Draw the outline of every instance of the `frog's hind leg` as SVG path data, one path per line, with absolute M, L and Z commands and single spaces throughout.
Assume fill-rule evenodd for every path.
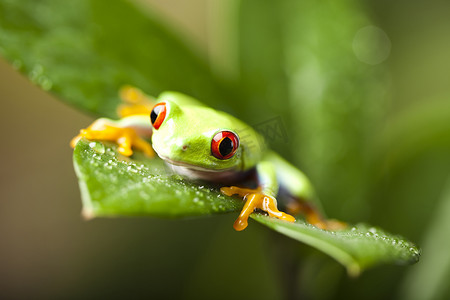
M 315 204 L 310 201 L 299 199 L 301 198 L 290 197 L 291 199 L 286 206 L 288 213 L 293 215 L 297 215 L 301 214 L 304 215 L 305 219 L 308 223 L 317 227 L 321 229 L 328 230 L 340 230 L 346 228 L 347 224 L 343 222 L 333 219 L 328 219 L 322 214 L 320 209 L 315 206 Z
M 292 197 L 285 207 L 290 214 L 296 215 L 303 214 L 307 222 L 319 228 L 323 229 L 327 228 L 326 222 L 324 217 L 317 207 L 316 209 L 314 204 L 309 201 L 300 200 L 300 199 Z

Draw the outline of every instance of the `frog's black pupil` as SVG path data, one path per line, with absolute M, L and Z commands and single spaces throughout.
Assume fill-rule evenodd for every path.
M 229 137 L 225 137 L 221 142 L 219 146 L 219 151 L 221 155 L 225 157 L 233 151 L 233 142 Z
M 152 124 L 154 124 L 158 116 L 160 111 L 160 107 L 155 107 L 151 112 L 150 116 Z

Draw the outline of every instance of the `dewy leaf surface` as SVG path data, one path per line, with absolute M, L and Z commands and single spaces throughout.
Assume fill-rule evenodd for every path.
M 83 212 L 86 217 L 123 215 L 132 216 L 142 215 L 164 217 L 183 217 L 207 215 L 228 212 L 239 211 L 243 205 L 242 201 L 220 194 L 217 188 L 203 186 L 185 181 L 165 168 L 164 164 L 159 158 L 147 159 L 137 154 L 140 160 L 131 160 L 117 154 L 114 147 L 110 147 L 98 142 L 91 142 L 82 140 L 77 145 L 74 151 L 74 165 L 79 180 L 83 203 Z
M 329 231 L 320 229 L 309 224 L 302 220 L 298 220 L 294 223 L 286 222 L 258 214 L 253 214 L 252 217 L 259 222 L 285 235 L 302 242 L 322 251 L 334 258 L 346 267 L 350 275 L 355 276 L 365 269 L 372 266 L 383 263 L 387 263 L 408 264 L 417 262 L 420 256 L 420 251 L 415 245 L 401 237 L 387 233 L 379 228 L 373 227 L 363 224 L 359 224 L 344 230 L 336 231 Z
M 148 159 L 137 153 L 134 159 L 126 159 L 117 153 L 114 146 L 105 145 L 99 142 L 90 142 L 82 139 L 76 147 L 74 153 L 75 169 L 79 179 L 85 216 L 89 217 L 102 216 L 130 216 L 187 217 L 239 211 L 243 205 L 243 201 L 222 195 L 216 187 L 210 187 L 189 182 L 171 173 L 158 158 Z M 382 263 L 413 263 L 419 259 L 419 250 L 411 243 L 399 237 L 391 235 L 377 228 L 361 225 L 337 232 L 321 230 L 300 220 L 295 223 L 290 223 L 267 217 L 260 214 L 253 214 L 252 217 L 259 222 L 281 233 L 318 249 L 333 257 L 347 268 L 350 274 L 357 275 L 365 268 Z

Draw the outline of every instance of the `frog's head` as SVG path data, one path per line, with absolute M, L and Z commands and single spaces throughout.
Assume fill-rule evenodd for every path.
M 190 105 L 178 105 L 174 101 L 166 100 L 155 105 L 151 113 L 151 121 L 153 126 L 152 143 L 154 149 L 159 156 L 168 163 L 194 171 L 202 171 L 206 172 L 215 171 L 240 170 L 241 166 L 241 159 L 242 151 L 239 145 L 239 138 L 234 127 L 237 126 L 232 117 L 222 112 L 217 111 L 207 107 Z

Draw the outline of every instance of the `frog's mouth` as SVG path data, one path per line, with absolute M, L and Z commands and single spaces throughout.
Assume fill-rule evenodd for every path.
M 195 165 L 190 164 L 185 162 L 181 162 L 158 154 L 158 156 L 162 159 L 168 164 L 175 167 L 181 167 L 189 169 L 193 171 L 198 171 L 210 173 L 217 173 L 231 171 L 236 171 L 235 168 L 215 169 L 206 168 L 201 166 Z
M 243 172 L 238 171 L 234 168 L 220 169 L 219 170 L 206 168 L 190 164 L 184 162 L 180 162 L 158 154 L 159 157 L 164 160 L 167 166 L 174 172 L 182 176 L 184 176 L 190 179 L 197 179 L 221 183 L 234 181 L 241 176 Z

